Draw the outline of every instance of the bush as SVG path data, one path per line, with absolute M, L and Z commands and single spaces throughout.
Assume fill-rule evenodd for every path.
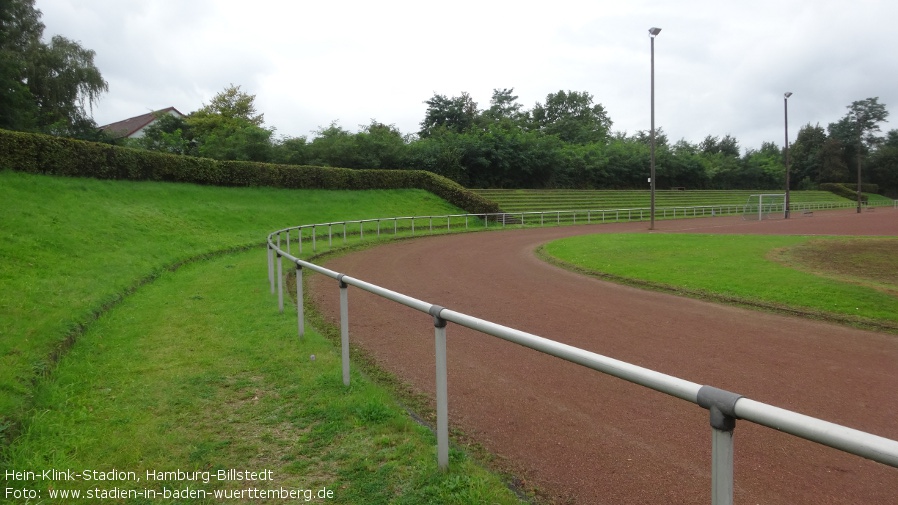
M 819 185 L 819 190 L 829 191 L 837 195 L 848 199 L 855 200 L 857 199 L 857 185 L 849 183 L 823 183 Z M 861 187 L 862 193 L 866 193 L 879 194 L 879 187 L 875 184 L 862 184 Z M 866 194 L 862 194 L 861 199 L 862 203 L 865 203 L 869 200 Z
M 360 170 L 311 166 L 298 166 L 239 161 L 223 161 L 162 153 L 43 135 L 0 130 L 0 168 L 39 174 L 86 177 L 106 179 L 147 180 L 222 186 L 265 186 L 292 189 L 424 189 L 470 213 L 487 213 L 500 212 L 497 205 L 448 179 L 429 172 L 417 170 Z

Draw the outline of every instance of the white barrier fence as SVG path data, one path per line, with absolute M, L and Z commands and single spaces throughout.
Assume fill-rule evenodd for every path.
M 509 216 L 522 216 L 520 220 L 537 213 L 544 224 L 546 215 L 555 216 L 560 224 L 562 214 L 570 211 L 484 215 L 429 216 L 422 218 L 389 218 L 300 226 L 273 232 L 268 237 L 268 264 L 271 293 L 277 292 L 279 311 L 284 311 L 283 258 L 295 265 L 298 336 L 302 338 L 305 332 L 303 298 L 303 269 L 308 269 L 337 281 L 340 291 L 340 319 L 342 372 L 344 385 L 350 384 L 348 287 L 352 286 L 416 310 L 433 318 L 436 362 L 437 450 L 438 465 L 444 469 L 448 467 L 449 456 L 446 339 L 448 323 L 452 323 L 584 366 L 591 369 L 688 401 L 708 410 L 710 415 L 712 462 L 712 505 L 733 504 L 733 433 L 737 419 L 745 420 L 893 467 L 898 469 L 898 441 L 885 438 L 752 400 L 735 393 L 678 378 L 445 308 L 345 275 L 293 256 L 290 252 L 290 230 L 297 230 L 296 238 L 301 247 L 303 230 L 311 229 L 311 240 L 314 248 L 316 227 L 328 227 L 330 244 L 333 226 L 342 224 L 345 239 L 347 224 L 359 224 L 362 237 L 365 223 L 377 223 L 379 234 L 381 222 L 392 222 L 396 234 L 400 220 L 411 220 L 413 230 L 415 220 L 428 220 L 433 231 L 433 218 L 445 218 L 449 229 L 452 218 L 465 219 L 466 228 L 471 217 L 482 219 L 486 227 L 494 217 L 499 217 L 504 225 Z M 597 212 L 630 212 L 636 209 Z M 287 247 L 282 247 L 282 234 L 286 239 Z

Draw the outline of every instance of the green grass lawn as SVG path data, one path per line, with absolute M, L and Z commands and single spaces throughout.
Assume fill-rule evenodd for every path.
M 502 483 L 455 450 L 449 474 L 435 469 L 435 444 L 429 431 L 413 423 L 387 392 L 356 373 L 351 389 L 341 386 L 339 359 L 328 340 L 312 331 L 303 343 L 295 338 L 295 319 L 279 315 L 269 292 L 263 238 L 272 230 L 298 224 L 399 215 L 435 215 L 461 212 L 435 196 L 419 190 L 349 191 L 309 191 L 262 188 L 225 188 L 178 184 L 47 177 L 0 170 L 0 211 L 3 215 L 0 248 L 0 426 L 4 440 L 0 467 L 21 471 L 55 469 L 126 470 L 144 474 L 148 470 L 272 469 L 277 484 L 287 488 L 330 488 L 339 503 L 516 502 Z M 247 482 L 195 485 L 206 490 L 246 488 Z M 139 483 L 120 482 L 122 488 L 157 488 L 144 480 Z M 48 483 L 31 480 L 31 484 L 48 499 Z M 86 491 L 90 483 L 81 482 L 69 487 Z M 180 503 L 143 499 L 132 503 Z M 189 501 L 216 504 L 217 499 Z
M 452 450 L 449 472 L 441 472 L 436 465 L 435 436 L 427 429 L 415 423 L 387 392 L 353 370 L 351 387 L 343 386 L 339 352 L 315 330 L 298 340 L 294 316 L 280 315 L 267 288 L 265 250 L 259 247 L 247 252 L 230 254 L 165 273 L 93 323 L 55 370 L 52 379 L 41 383 L 36 392 L 34 416 L 27 422 L 25 433 L 10 446 L 5 464 L 14 469 L 85 469 L 134 471 L 141 481 L 56 483 L 56 488 L 87 492 L 93 489 L 198 489 L 209 492 L 247 489 L 332 489 L 331 503 L 518 503 L 516 497 L 495 477 L 477 466 L 463 453 Z M 212 472 L 209 481 L 147 480 L 147 471 Z M 271 481 L 217 481 L 214 476 L 230 469 L 273 472 Z M 203 500 L 137 500 L 133 503 L 221 503 L 210 496 Z M 15 484 L 39 490 L 49 499 L 48 483 L 38 479 Z M 228 503 L 258 502 L 245 497 Z M 71 503 L 62 498 L 45 503 Z M 279 498 L 264 503 L 288 503 Z
M 883 328 L 892 331 L 898 330 L 898 280 L 878 272 L 898 272 L 898 240 L 890 238 L 759 236 L 680 234 L 600 234 L 568 238 L 546 244 L 540 251 L 551 259 L 560 260 L 564 265 L 622 282 L 655 287 L 688 295 L 788 310 L 798 310 L 812 316 Z M 812 260 L 809 251 L 819 252 Z
M 33 380 L 53 366 L 53 354 L 95 314 L 165 268 L 188 259 L 226 249 L 262 243 L 271 230 L 297 224 L 399 215 L 459 212 L 453 206 L 422 190 L 344 191 L 283 190 L 267 188 L 226 188 L 179 184 L 116 181 L 38 176 L 5 171 L 0 172 L 0 227 L 4 241 L 0 241 L 0 355 L 0 429 L 26 405 Z

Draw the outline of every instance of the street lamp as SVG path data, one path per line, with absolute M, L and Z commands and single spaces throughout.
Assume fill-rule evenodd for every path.
M 655 186 L 656 182 L 655 171 L 655 129 L 654 106 L 654 39 L 660 33 L 661 29 L 653 26 L 649 31 L 651 42 L 651 130 L 650 134 L 651 142 L 650 188 L 651 199 L 650 218 L 650 230 L 654 230 L 655 212 Z
M 784 110 L 785 132 L 785 144 L 784 148 L 785 168 L 785 189 L 784 216 L 786 220 L 790 217 L 790 179 L 789 158 L 788 115 L 788 99 L 792 94 L 792 92 L 786 92 L 784 95 Z

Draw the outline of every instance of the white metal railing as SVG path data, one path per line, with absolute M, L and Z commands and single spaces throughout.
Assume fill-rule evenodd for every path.
M 736 420 L 742 419 L 893 467 L 898 469 L 898 441 L 882 437 L 749 399 L 735 393 L 685 380 L 475 317 L 405 295 L 323 267 L 294 256 L 282 246 L 281 235 L 289 236 L 290 230 L 312 229 L 311 241 L 315 241 L 314 228 L 327 226 L 330 231 L 335 224 L 342 224 L 344 237 L 348 223 L 360 224 L 361 235 L 365 223 L 393 222 L 395 233 L 399 220 L 428 219 L 432 229 L 433 215 L 422 218 L 387 218 L 301 226 L 275 231 L 268 236 L 268 268 L 271 293 L 277 292 L 279 312 L 284 311 L 284 294 L 282 262 L 284 258 L 295 264 L 297 322 L 299 339 L 304 337 L 303 269 L 308 269 L 337 281 L 340 289 L 340 318 L 342 375 L 345 386 L 350 384 L 348 287 L 352 286 L 416 310 L 433 318 L 435 331 L 437 436 L 437 458 L 439 467 L 446 470 L 449 460 L 447 364 L 446 353 L 446 327 L 449 322 L 535 350 L 690 402 L 709 410 L 712 440 L 712 505 L 733 504 L 733 432 Z M 511 216 L 538 214 L 543 222 L 547 214 L 557 216 L 557 223 L 563 211 L 552 212 L 475 215 L 484 219 L 486 227 L 493 216 Z M 472 215 L 445 216 L 448 229 L 452 218 L 466 217 L 465 226 Z M 300 245 L 302 235 L 296 235 Z
M 535 226 L 570 224 L 584 224 L 645 221 L 650 219 L 650 208 L 635 207 L 615 209 L 524 211 L 489 213 L 391 217 L 340 221 L 303 225 L 283 229 L 273 233 L 279 241 L 283 233 L 287 253 L 292 253 L 292 243 L 296 242 L 299 253 L 303 254 L 303 243 L 310 243 L 313 252 L 317 252 L 318 242 L 326 238 L 329 247 L 333 247 L 334 238 L 342 239 L 343 245 L 347 242 L 350 233 L 364 239 L 365 233 L 379 237 L 383 234 L 399 235 L 400 231 L 415 234 L 424 231 L 431 233 L 442 230 L 470 229 L 473 221 L 488 229 L 491 223 L 504 227 L 508 225 Z M 721 204 L 685 207 L 660 207 L 655 210 L 655 219 L 674 219 L 742 215 L 748 212 L 756 212 L 757 205 L 751 206 L 743 204 Z M 792 211 L 837 209 L 855 207 L 854 202 L 804 202 L 789 204 Z M 770 212 L 782 211 L 782 204 L 773 207 Z M 898 209 L 898 200 L 894 204 Z

